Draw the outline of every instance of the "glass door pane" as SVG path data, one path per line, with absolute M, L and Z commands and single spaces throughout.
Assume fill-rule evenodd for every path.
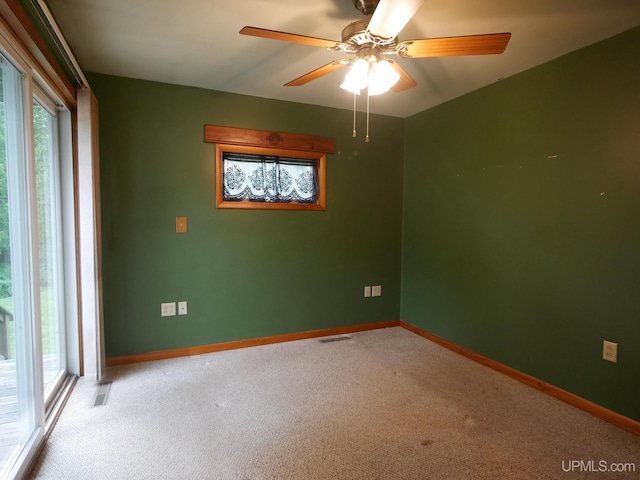
M 60 214 L 60 196 L 58 168 L 56 116 L 36 100 L 33 105 L 37 204 L 38 228 L 39 237 L 38 241 L 39 255 L 41 326 L 43 377 L 45 400 L 54 392 L 57 382 L 65 372 L 65 366 L 62 299 L 63 290 L 62 283 L 63 276 L 62 272 L 60 232 L 61 219 Z
M 38 428 L 37 389 L 35 379 L 38 374 L 33 362 L 35 345 L 33 341 L 34 317 L 33 278 L 30 234 L 29 193 L 29 171 L 27 159 L 24 109 L 23 76 L 4 57 L 0 56 L 0 240 L 0 462 L 1 476 L 10 468 L 21 451 L 32 439 Z

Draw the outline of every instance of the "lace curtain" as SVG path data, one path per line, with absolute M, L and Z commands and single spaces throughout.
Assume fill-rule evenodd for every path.
M 223 191 L 224 200 L 231 201 L 237 201 L 248 200 L 258 202 L 269 202 L 286 203 L 290 202 L 313 203 L 317 201 L 318 193 L 317 162 L 312 160 L 260 155 L 241 154 L 230 152 L 223 152 Z

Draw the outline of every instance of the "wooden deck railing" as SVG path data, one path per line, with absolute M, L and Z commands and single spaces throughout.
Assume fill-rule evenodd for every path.
M 12 358 L 11 344 L 10 333 L 10 325 L 13 320 L 13 314 L 6 309 L 0 306 L 0 360 L 3 360 Z

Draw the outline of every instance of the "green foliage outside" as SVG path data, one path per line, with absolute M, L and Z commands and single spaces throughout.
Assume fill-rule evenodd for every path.
M 9 244 L 9 224 L 7 176 L 7 160 L 5 117 L 5 104 L 4 99 L 3 76 L 0 74 L 0 299 L 7 298 L 12 296 Z
M 36 169 L 36 183 L 40 262 L 40 286 L 43 344 L 44 355 L 56 352 L 56 321 L 55 317 L 53 256 L 51 188 L 50 180 L 51 176 L 50 166 L 52 133 L 50 128 L 51 118 L 49 112 L 39 104 L 35 104 L 33 109 L 34 123 Z M 3 76 L 0 69 L 0 306 L 13 315 L 13 299 L 11 267 L 9 201 L 7 163 L 6 114 L 5 110 Z M 15 350 L 14 332 L 15 322 L 9 322 L 11 351 Z

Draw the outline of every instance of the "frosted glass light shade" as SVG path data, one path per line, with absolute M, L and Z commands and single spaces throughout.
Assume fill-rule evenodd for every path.
M 344 81 L 341 85 L 342 88 L 355 94 L 360 94 L 360 90 L 367 87 L 369 72 L 369 62 L 361 58 L 356 60 L 347 74 Z
M 400 74 L 394 70 L 391 64 L 385 60 L 381 60 L 375 64 L 369 77 L 369 83 L 368 87 L 370 96 L 377 95 L 386 92 L 398 82 L 400 78 Z

